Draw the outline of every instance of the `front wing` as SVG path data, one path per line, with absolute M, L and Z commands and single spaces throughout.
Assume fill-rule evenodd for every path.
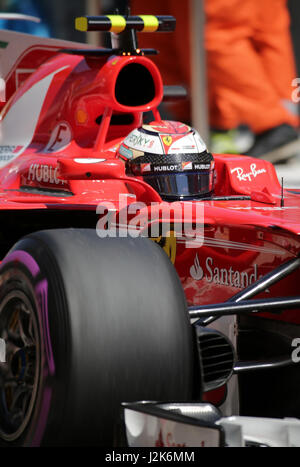
M 220 412 L 213 405 L 205 403 L 164 403 L 138 402 L 137 403 L 123 404 L 124 418 L 127 442 L 129 447 L 268 447 L 300 447 L 300 420 L 291 418 L 278 419 L 268 418 L 235 416 L 227 417 L 222 417 Z

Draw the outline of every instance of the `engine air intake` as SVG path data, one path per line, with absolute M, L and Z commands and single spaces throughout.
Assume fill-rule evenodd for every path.
M 132 63 L 123 67 L 118 76 L 115 87 L 115 97 L 119 104 L 126 106 L 135 107 L 147 104 L 155 98 L 155 87 L 152 75 L 146 67 L 138 63 Z

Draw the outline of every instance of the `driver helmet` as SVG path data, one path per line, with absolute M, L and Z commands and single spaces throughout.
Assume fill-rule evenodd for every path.
M 126 162 L 126 174 L 131 176 L 140 177 L 157 191 L 163 200 L 184 200 L 201 198 L 210 196 L 213 190 L 214 180 L 214 160 L 212 155 L 208 152 L 205 144 L 197 131 L 184 123 L 171 121 L 161 121 L 147 124 L 135 129 L 128 135 L 120 146 L 117 155 Z

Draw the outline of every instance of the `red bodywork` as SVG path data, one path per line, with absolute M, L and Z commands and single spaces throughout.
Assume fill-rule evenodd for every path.
M 7 102 L 1 113 L 0 174 L 0 208 L 3 212 L 12 211 L 55 210 L 74 211 L 74 226 L 76 226 L 76 211 L 95 211 L 98 205 L 107 201 L 117 204 L 120 194 L 129 194 L 128 203 L 142 201 L 147 204 L 160 201 L 158 194 L 140 180 L 125 176 L 124 164 L 117 157 L 118 147 L 128 133 L 142 123 L 144 112 L 152 111 L 156 121 L 161 121 L 157 109 L 163 97 L 163 87 L 160 74 L 156 66 L 145 56 L 86 57 L 76 54 L 60 53 L 58 49 L 67 46 L 54 40 L 52 48 L 36 45 L 32 56 L 32 45 L 22 52 L 22 59 L 16 56 L 14 65 L 5 76 L 7 83 Z M 204 205 L 204 243 L 195 248 L 187 248 L 182 238 L 177 240 L 177 246 L 173 247 L 172 258 L 184 288 L 189 305 L 214 303 L 224 301 L 277 266 L 298 255 L 300 251 L 300 192 L 284 190 L 284 207 L 282 203 L 281 187 L 274 168 L 269 162 L 243 156 L 214 155 L 216 175 L 214 195 L 236 199 L 195 201 Z M 265 297 L 298 295 L 299 271 L 264 294 Z M 298 309 L 277 315 L 271 318 L 300 324 Z M 11 76 L 21 76 L 20 69 L 26 69 L 29 76 L 13 85 Z M 30 52 L 30 67 L 25 64 Z M 196 216 L 190 221 L 197 223 Z

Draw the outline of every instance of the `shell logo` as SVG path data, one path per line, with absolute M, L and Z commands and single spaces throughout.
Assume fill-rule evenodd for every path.
M 176 243 L 176 235 L 174 231 L 170 231 L 166 233 L 166 236 L 160 236 L 155 238 L 151 238 L 151 240 L 158 244 L 160 246 L 161 246 L 168 256 L 173 264 L 175 263 L 176 257 L 177 244 Z

